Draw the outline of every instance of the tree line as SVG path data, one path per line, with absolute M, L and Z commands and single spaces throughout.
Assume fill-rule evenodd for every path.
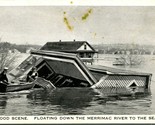
M 127 54 L 127 53 L 139 55 L 139 54 L 142 55 L 146 55 L 144 54 L 148 55 L 153 54 L 155 55 L 155 46 L 151 45 L 143 45 L 133 44 L 135 45 L 131 44 L 100 44 L 96 45 L 92 45 L 97 51 L 98 49 L 98 53 L 107 54 Z
M 4 51 L 3 52 L 7 50 L 11 50 L 15 49 L 22 53 L 25 53 L 27 49 L 31 48 L 38 49 L 42 46 L 37 45 L 25 44 L 27 45 L 23 44 L 19 45 L 15 44 L 12 44 L 8 42 L 0 42 L 0 51 Z

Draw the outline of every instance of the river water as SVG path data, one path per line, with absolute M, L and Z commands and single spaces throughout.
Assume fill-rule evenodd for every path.
M 112 63 L 114 60 L 114 55 L 99 55 L 99 58 L 103 58 L 101 60 L 97 60 L 93 63 L 95 64 L 115 67 L 117 68 L 128 69 L 136 71 L 152 73 L 153 75 L 150 89 L 151 93 L 149 94 L 144 94 L 136 96 L 137 95 L 125 97 L 112 96 L 108 96 L 101 90 L 95 90 L 88 88 L 61 88 L 48 92 L 41 89 L 36 89 L 27 91 L 15 92 L 0 94 L 0 115 L 33 115 L 31 116 L 38 115 L 140 115 L 148 115 L 155 114 L 155 75 L 154 77 L 155 71 L 155 56 L 144 56 L 145 61 L 141 65 L 130 67 L 117 66 L 113 66 Z

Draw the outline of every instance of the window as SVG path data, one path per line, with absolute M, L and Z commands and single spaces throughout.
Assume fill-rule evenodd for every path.
M 43 77 L 43 78 L 47 79 L 54 73 L 45 62 L 44 64 L 42 64 L 39 68 L 38 66 L 38 71 L 39 77 Z
M 87 53 L 87 57 L 90 58 L 92 57 L 92 54 L 91 53 Z
M 81 53 L 79 54 L 82 59 L 84 57 L 84 53 Z
M 84 50 L 88 49 L 87 48 L 87 45 L 84 45 Z

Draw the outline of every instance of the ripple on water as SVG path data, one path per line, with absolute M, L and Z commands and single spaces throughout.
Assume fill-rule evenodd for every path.
M 92 89 L 88 88 L 64 88 L 60 89 L 57 89 L 50 92 L 47 92 L 43 90 L 36 90 L 27 92 L 13 93 L 9 93 L 1 95 L 0 96 L 0 109 L 4 109 L 0 111 L 3 116 L 3 114 L 8 115 L 95 115 L 102 115 L 106 114 L 111 115 L 117 114 L 121 115 L 128 114 L 151 114 L 150 107 L 152 103 L 152 100 L 150 96 L 133 96 L 135 97 L 129 96 L 112 95 L 102 94 L 97 92 Z

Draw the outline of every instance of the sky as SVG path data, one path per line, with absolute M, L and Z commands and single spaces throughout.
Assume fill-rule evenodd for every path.
M 57 41 L 61 40 L 62 41 L 73 41 L 74 39 L 78 41 L 87 41 L 91 44 L 100 44 L 98 43 L 105 44 L 125 43 L 140 44 L 148 44 L 155 45 L 155 7 L 151 6 L 0 6 L 0 35 L 1 41 L 6 41 L 11 43 L 22 44 L 34 44 L 43 45 L 47 42 Z

